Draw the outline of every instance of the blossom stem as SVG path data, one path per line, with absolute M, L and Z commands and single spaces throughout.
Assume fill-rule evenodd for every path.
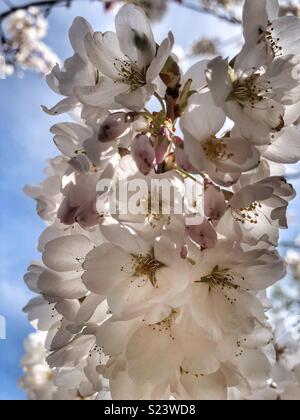
M 185 178 L 188 178 L 192 180 L 197 183 L 199 183 L 199 181 L 193 176 L 184 170 L 182 169 L 176 169 L 177 173 Z M 205 179 L 205 176 L 203 174 L 199 173 L 200 176 L 204 179 Z
M 166 113 L 166 106 L 164 101 L 162 97 L 156 92 L 155 91 L 154 95 L 157 99 L 161 105 L 163 112 Z

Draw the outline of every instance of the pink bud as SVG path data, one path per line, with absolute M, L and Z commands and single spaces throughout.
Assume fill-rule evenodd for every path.
M 155 152 L 153 147 L 148 136 L 140 134 L 136 136 L 133 141 L 131 148 L 131 154 L 138 168 L 143 175 L 148 175 L 153 167 L 155 160 Z
M 194 242 L 200 246 L 204 249 L 210 248 L 214 248 L 216 246 L 217 242 L 217 235 L 214 229 L 210 223 L 207 219 L 203 217 L 203 221 L 199 225 L 195 226 L 188 226 L 187 229 L 187 234 L 193 242 Z
M 204 205 L 204 212 L 206 217 L 214 221 L 218 220 L 223 216 L 226 211 L 226 203 L 224 195 L 219 187 L 218 187 L 209 181 L 207 179 L 205 182 Z
M 182 149 L 184 148 L 184 141 L 181 137 L 177 136 L 173 136 L 172 139 L 172 141 L 176 148 L 177 147 L 178 147 Z
M 187 259 L 188 255 L 188 246 L 185 244 L 184 244 L 181 249 L 180 256 L 183 259 Z
M 118 112 L 110 115 L 105 121 L 101 124 L 98 136 L 98 140 L 101 142 L 109 142 L 115 140 L 123 134 L 128 128 L 132 120 L 130 117 L 130 115 L 122 112 Z
M 65 225 L 73 225 L 75 222 L 75 217 L 77 210 L 78 212 L 78 207 L 74 207 L 69 204 L 69 201 L 66 197 L 61 204 L 60 208 L 58 210 L 57 216 L 61 223 Z
M 103 219 L 101 215 L 97 212 L 96 205 L 96 198 L 93 198 L 93 199 L 79 207 L 75 215 L 75 221 L 84 229 L 85 229 L 96 226 L 97 224 L 101 223 L 102 219 Z
M 170 137 L 168 129 L 164 127 L 162 127 L 161 131 L 156 140 L 155 147 L 156 164 L 158 165 L 162 163 L 164 161 L 168 151 L 170 143 Z
M 198 172 L 194 169 L 189 160 L 188 157 L 183 149 L 179 147 L 176 147 L 174 152 L 175 156 L 176 164 L 178 168 L 190 173 L 196 173 Z

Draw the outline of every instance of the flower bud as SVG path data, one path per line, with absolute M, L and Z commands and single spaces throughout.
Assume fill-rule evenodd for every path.
M 187 155 L 183 149 L 179 147 L 176 147 L 174 152 L 176 163 L 176 164 L 178 168 L 190 173 L 197 173 L 197 172 L 193 167 L 190 162 Z
M 175 147 L 178 147 L 183 149 L 184 147 L 184 141 L 181 137 L 177 136 L 173 136 L 172 141 Z
M 205 216 L 209 219 L 216 221 L 222 217 L 226 211 L 226 203 L 224 195 L 219 187 L 207 180 L 205 181 L 204 204 L 204 210 Z
M 70 226 L 74 224 L 75 222 L 75 217 L 77 210 L 78 212 L 78 207 L 72 207 L 69 202 L 69 201 L 66 197 L 65 199 L 61 204 L 58 210 L 57 216 L 61 223 L 65 225 Z
M 170 139 L 169 132 L 166 127 L 162 127 L 161 131 L 156 140 L 155 147 L 156 164 L 158 165 L 160 164 L 164 161 L 169 148 L 170 143 Z
M 187 259 L 188 257 L 188 248 L 187 244 L 184 244 L 181 249 L 180 255 L 181 259 Z
M 81 206 L 78 209 L 75 215 L 75 220 L 83 229 L 87 229 L 95 226 L 103 221 L 103 219 L 102 215 L 97 212 L 96 205 L 96 196 L 89 201 L 85 203 Z
M 137 135 L 133 141 L 131 148 L 131 154 L 138 168 L 143 175 L 148 175 L 153 167 L 155 160 L 155 152 L 153 147 L 148 136 L 140 134 L 142 135 Z
M 217 242 L 217 235 L 214 229 L 208 220 L 207 220 L 204 216 L 202 221 L 199 225 L 193 226 L 188 226 L 187 229 L 187 234 L 193 242 L 194 242 L 198 245 L 203 249 L 213 248 L 216 246 Z
M 110 115 L 105 121 L 101 124 L 98 136 L 98 140 L 101 142 L 108 142 L 113 141 L 120 137 L 128 129 L 130 124 L 133 120 L 132 114 L 128 114 L 123 112 L 119 112 Z

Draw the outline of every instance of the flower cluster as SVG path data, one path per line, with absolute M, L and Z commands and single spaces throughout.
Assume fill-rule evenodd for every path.
M 18 10 L 9 16 L 7 23 L 7 33 L 8 35 L 3 48 L 7 63 L 6 70 L 7 75 L 12 74 L 16 65 L 23 69 L 30 69 L 46 75 L 59 60 L 54 53 L 42 40 L 47 35 L 48 23 L 46 19 L 37 7 L 32 7 L 27 10 Z
M 116 32 L 95 32 L 83 18 L 76 18 L 70 30 L 70 40 L 75 54 L 61 67 L 57 64 L 47 79 L 49 86 L 64 97 L 55 107 L 43 109 L 52 116 L 71 111 L 75 122 L 58 123 L 51 128 L 60 155 L 48 162 L 46 181 L 36 187 L 26 187 L 26 193 L 36 200 L 38 214 L 48 225 L 38 242 L 43 262 L 33 262 L 24 278 L 28 287 L 38 295 L 24 309 L 37 329 L 46 333 L 45 350 L 48 365 L 65 390 L 83 398 L 103 398 L 103 383 L 109 385 L 109 396 L 113 399 L 227 399 L 233 394 L 246 398 L 266 388 L 276 360 L 273 333 L 266 314 L 270 306 L 265 290 L 285 276 L 285 264 L 276 250 L 280 229 L 287 228 L 287 206 L 296 193 L 284 177 L 284 165 L 300 161 L 299 133 L 294 123 L 300 116 L 299 50 L 300 20 L 295 17 L 278 17 L 278 1 L 246 0 L 244 10 L 244 45 L 239 54 L 230 61 L 221 57 L 198 62 L 183 74 L 172 51 L 174 41 L 171 32 L 159 45 L 155 40 L 145 13 L 133 4 L 123 5 L 116 17 Z
M 275 327 L 274 336 L 274 343 L 275 347 L 276 361 L 273 365 L 272 370 L 272 374 L 265 388 L 257 390 L 251 395 L 246 398 L 241 395 L 237 390 L 230 390 L 230 399 L 235 400 L 245 399 L 252 400 L 300 400 L 300 370 L 299 337 L 299 333 L 297 339 L 287 331 L 287 326 L 282 322 L 278 322 Z
M 48 334 L 41 332 L 37 332 L 28 336 L 24 344 L 26 354 L 22 359 L 21 364 L 23 371 L 23 376 L 20 380 L 20 385 L 26 392 L 29 400 L 90 400 L 95 398 L 94 392 L 91 384 L 88 379 L 89 374 L 84 365 L 80 366 L 76 369 L 62 369 L 55 371 L 50 368 L 46 361 L 47 356 L 47 352 L 45 348 L 45 341 Z M 103 396 L 107 392 L 103 384 L 102 389 Z M 101 389 L 101 383 L 99 382 L 98 388 Z

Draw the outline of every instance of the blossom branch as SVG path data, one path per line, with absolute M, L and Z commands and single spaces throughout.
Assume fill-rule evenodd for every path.
M 232 24 L 240 24 L 242 23 L 240 19 L 239 18 L 235 16 L 230 14 L 226 14 L 215 9 L 211 7 L 202 5 L 198 3 L 197 4 L 194 2 L 190 0 L 171 0 L 171 2 L 175 3 L 180 4 L 184 7 L 199 13 L 209 15 Z
M 0 14 L 0 24 L 7 18 L 12 14 L 19 10 L 23 10 L 26 11 L 32 7 L 38 7 L 47 9 L 51 9 L 55 7 L 60 6 L 70 7 L 74 2 L 79 0 L 34 0 L 36 1 L 31 1 L 22 5 L 14 5 L 5 1 L 9 9 Z M 184 7 L 199 13 L 206 14 L 210 15 L 233 24 L 241 24 L 241 21 L 237 17 L 228 15 L 215 10 L 209 7 L 201 5 L 189 0 L 169 0 L 170 3 L 176 3 L 181 5 Z M 107 0 L 95 0 L 101 3 L 109 5 L 110 2 Z M 116 2 L 121 2 L 124 0 L 116 0 Z
M 174 40 L 171 33 L 158 45 L 144 10 L 127 3 L 118 11 L 115 21 L 116 30 L 107 36 L 97 35 L 87 21 L 79 16 L 72 24 L 70 39 L 74 51 L 64 64 L 56 66 L 51 73 L 49 86 L 62 97 L 56 105 L 42 110 L 53 116 L 67 114 L 67 122 L 59 122 L 50 129 L 60 154 L 48 162 L 47 179 L 36 187 L 27 186 L 24 191 L 37 202 L 37 213 L 48 225 L 41 239 L 42 263 L 33 263 L 24 277 L 26 284 L 37 296 L 24 308 L 29 320 L 49 331 L 47 349 L 42 341 L 37 359 L 46 382 L 36 387 L 34 373 L 27 363 L 31 356 L 24 358 L 22 384 L 31 399 L 59 398 L 98 400 L 102 398 L 104 388 L 109 400 L 178 399 L 233 399 L 254 398 L 258 392 L 262 399 L 283 399 L 283 383 L 271 374 L 285 351 L 276 335 L 278 328 L 274 328 L 275 341 L 265 314 L 270 306 L 263 293 L 286 276 L 286 263 L 274 249 L 278 246 L 296 247 L 297 241 L 278 244 L 279 230 L 286 228 L 288 206 L 297 193 L 273 164 L 300 163 L 300 151 L 295 130 L 284 117 L 287 107 L 293 105 L 299 110 L 300 99 L 299 44 L 295 42 L 295 33 L 300 33 L 300 20 L 278 18 L 272 28 L 273 10 L 263 21 L 259 32 L 253 17 L 258 9 L 255 1 L 246 0 L 244 14 L 245 43 L 232 68 L 227 57 L 196 62 L 184 75 L 180 60 L 172 53 Z M 14 27 L 17 41 L 18 29 L 33 25 L 38 43 L 44 33 L 45 19 L 29 9 L 8 19 L 8 28 Z M 291 292 L 289 312 L 293 316 L 290 324 L 284 323 L 284 334 L 289 329 L 294 340 L 300 340 L 300 318 Z M 295 251 L 286 257 L 292 275 L 300 270 L 300 259 Z M 273 298 L 277 319 L 283 306 L 275 302 L 284 298 L 279 286 Z M 226 131 L 229 117 L 239 130 L 219 136 Z M 200 5 L 221 5 L 221 0 L 201 0 Z M 299 390 L 299 378 L 293 377 L 289 385 Z M 268 357 L 273 342 L 278 361 Z M 148 106 L 154 96 L 158 101 L 153 111 Z M 29 351 L 38 347 L 29 343 L 25 346 Z M 285 368 L 289 374 L 293 368 L 289 363 Z M 236 384 L 227 378 L 241 378 Z M 26 48 L 31 44 L 32 37 L 28 36 Z M 70 123 L 70 114 L 77 119 Z M 299 353 L 295 359 L 299 366 Z

